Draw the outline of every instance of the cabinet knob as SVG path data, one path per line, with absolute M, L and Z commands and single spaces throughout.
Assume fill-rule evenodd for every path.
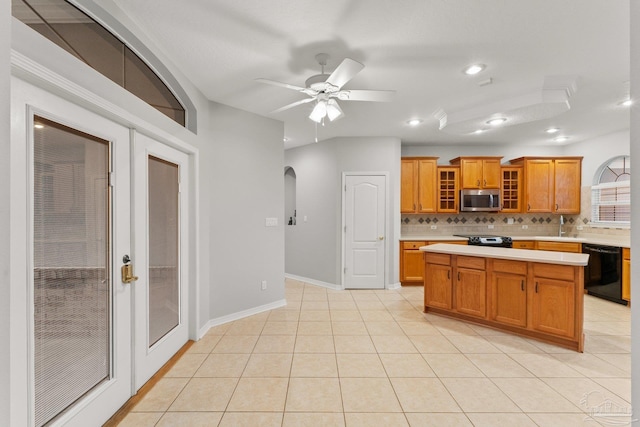
M 530 204 L 527 205 L 527 210 L 530 211 L 531 209 Z
M 555 209 L 557 212 L 559 208 L 559 206 L 556 202 Z

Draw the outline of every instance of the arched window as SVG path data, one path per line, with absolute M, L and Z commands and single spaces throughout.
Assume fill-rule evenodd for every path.
M 176 122 L 195 132 L 195 108 L 173 76 L 147 48 L 125 28 L 120 28 L 119 35 L 127 40 L 120 39 L 95 19 L 65 0 L 12 0 L 12 15 L 83 62 L 88 65 Z M 100 17 L 105 21 L 115 21 L 108 17 Z M 140 56 L 140 52 L 144 52 L 144 59 Z M 187 112 L 194 117 L 187 118 Z
M 628 226 L 630 223 L 630 156 L 619 156 L 611 159 L 600 166 L 595 175 L 592 190 L 592 211 L 591 222 L 597 225 Z

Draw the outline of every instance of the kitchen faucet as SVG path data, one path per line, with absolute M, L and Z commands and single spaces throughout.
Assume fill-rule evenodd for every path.
M 565 231 L 563 231 L 564 218 L 563 215 L 560 215 L 559 226 L 558 237 L 562 237 L 563 234 L 565 234 Z

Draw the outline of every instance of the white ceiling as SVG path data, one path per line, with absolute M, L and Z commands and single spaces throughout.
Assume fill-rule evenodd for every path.
M 396 136 L 405 144 L 554 144 L 544 128 L 559 126 L 572 143 L 629 128 L 629 110 L 616 104 L 629 95 L 629 0 L 217 0 L 114 0 L 210 100 L 285 122 L 286 148 L 314 142 L 316 124 L 307 118 L 313 106 L 312 102 L 277 114 L 269 112 L 306 96 L 294 91 L 253 81 L 261 77 L 302 86 L 308 77 L 321 72 L 314 55 L 322 52 L 330 54 L 326 71 L 331 72 L 346 56 L 365 64 L 365 68 L 343 88 L 396 90 L 393 103 L 340 102 L 346 117 L 317 128 L 319 140 L 342 136 Z M 493 114 L 506 114 L 513 125 L 469 135 L 470 123 L 452 127 L 453 118 L 480 121 Z M 569 109 L 546 103 L 544 87 L 556 82 L 573 82 L 573 89 L 559 89 L 568 95 Z M 486 64 L 486 70 L 472 78 L 461 73 L 464 66 L 474 62 Z M 434 113 L 442 109 L 451 123 L 441 131 Z M 411 117 L 425 120 L 413 129 L 405 123 Z M 491 78 L 491 85 L 477 84 Z

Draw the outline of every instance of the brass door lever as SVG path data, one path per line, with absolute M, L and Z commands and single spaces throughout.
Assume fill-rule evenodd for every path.
M 130 263 L 131 261 L 129 255 L 123 255 L 123 262 L 124 264 L 121 268 L 122 283 L 131 283 L 137 281 L 138 277 L 133 275 L 133 267 Z

